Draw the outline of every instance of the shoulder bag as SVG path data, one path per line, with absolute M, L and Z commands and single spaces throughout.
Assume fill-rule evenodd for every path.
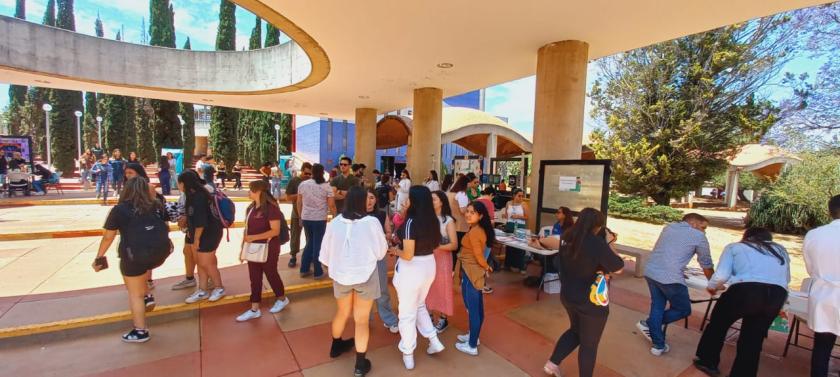
M 240 254 L 240 260 L 258 263 L 264 263 L 267 261 L 270 242 L 271 242 L 271 237 L 264 243 L 243 242 Z M 248 220 L 253 210 L 246 214 L 244 235 L 247 235 L 248 229 Z

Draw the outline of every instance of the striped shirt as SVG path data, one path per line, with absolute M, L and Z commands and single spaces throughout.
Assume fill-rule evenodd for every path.
M 678 222 L 666 226 L 662 231 L 657 241 L 645 267 L 645 276 L 662 284 L 679 284 L 686 285 L 683 271 L 687 265 L 696 254 L 699 265 L 705 269 L 712 269 L 714 265 L 711 255 L 709 243 L 704 233 L 691 227 L 687 222 Z

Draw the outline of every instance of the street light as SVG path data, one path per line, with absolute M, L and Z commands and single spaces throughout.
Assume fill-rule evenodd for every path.
M 74 114 L 76 118 L 77 132 L 77 155 L 80 159 L 81 153 L 81 140 L 80 123 L 80 119 L 83 114 L 82 112 L 77 110 Z
M 274 127 L 276 135 L 276 160 L 274 160 L 279 162 L 279 134 L 280 126 L 279 124 L 275 124 Z
M 101 123 L 103 119 L 101 116 L 98 116 L 94 119 L 96 119 L 98 127 L 98 146 L 101 150 L 102 148 L 102 142 L 101 127 Z
M 52 109 L 52 105 L 46 103 L 41 107 L 45 113 L 46 127 L 46 145 L 47 165 L 51 167 L 51 157 L 50 124 L 49 113 Z

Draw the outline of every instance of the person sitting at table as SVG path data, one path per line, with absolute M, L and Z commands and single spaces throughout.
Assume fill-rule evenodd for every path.
M 46 187 L 45 185 L 49 183 L 49 181 L 53 174 L 50 170 L 41 164 L 35 164 L 34 175 L 41 177 L 33 182 L 32 186 L 35 191 L 35 195 L 46 195 Z
M 557 220 L 553 226 L 549 235 L 539 234 L 539 239 L 531 239 L 529 242 L 529 246 L 539 249 L 554 250 L 559 249 L 560 243 L 560 239 L 564 231 L 570 229 L 574 224 L 574 219 L 573 215 L 568 207 L 559 207 L 556 212 L 556 220 Z
M 741 241 L 727 245 L 720 258 L 717 269 L 708 282 L 707 291 L 713 296 L 727 284 L 729 288 L 721 295 L 713 309 L 709 323 L 705 329 L 698 344 L 694 364 L 697 369 L 709 375 L 720 375 L 718 368 L 721 351 L 729 329 L 736 320 L 741 320 L 740 334 L 738 338 L 736 355 L 730 372 L 730 376 L 756 376 L 758 368 L 763 342 L 770 326 L 781 310 L 786 301 L 788 294 L 787 288 L 790 281 L 790 259 L 784 247 L 772 241 L 772 234 L 766 228 L 752 227 L 745 231 Z
M 23 159 L 21 153 L 17 151 L 13 153 L 13 157 L 9 160 L 8 167 L 8 171 L 18 171 L 23 169 L 27 163 L 25 159 Z
M 504 212 L 506 221 L 505 231 L 509 233 L 515 233 L 516 228 L 526 228 L 526 223 L 528 219 L 528 215 L 529 211 L 528 204 L 524 202 L 525 195 L 522 189 L 517 189 L 513 191 L 513 196 L 512 200 L 508 202 Z M 522 274 L 526 274 L 526 268 L 527 264 L 525 252 L 519 249 L 507 246 L 505 254 L 505 267 L 513 271 L 518 271 Z

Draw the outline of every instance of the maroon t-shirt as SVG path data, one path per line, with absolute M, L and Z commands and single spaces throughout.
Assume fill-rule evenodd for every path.
M 267 215 L 263 208 L 254 208 L 249 212 L 247 222 L 247 235 L 253 235 L 263 233 L 271 230 L 270 223 L 271 220 L 279 220 L 281 223 L 281 231 L 279 236 L 272 238 L 269 247 L 269 252 L 279 252 L 282 239 L 280 238 L 284 238 L 284 234 L 283 230 L 286 226 L 284 216 L 278 207 L 273 205 L 268 205 Z M 265 239 L 253 242 L 256 243 L 265 243 Z

